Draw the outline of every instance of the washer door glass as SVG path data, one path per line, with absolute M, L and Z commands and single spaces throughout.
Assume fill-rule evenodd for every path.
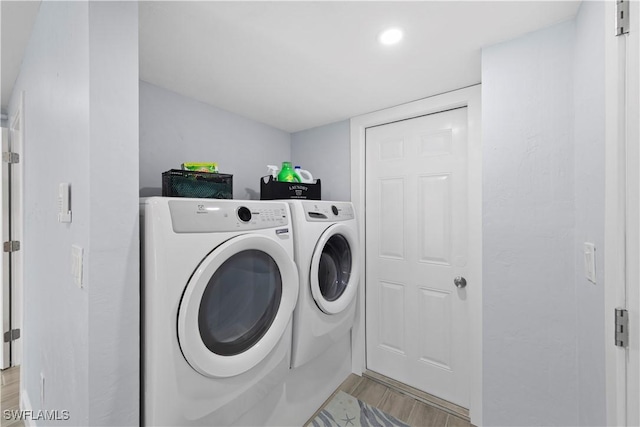
M 318 271 L 318 281 L 321 293 L 325 300 L 330 301 L 335 301 L 344 293 L 350 278 L 352 267 L 352 259 L 350 245 L 342 234 L 337 234 L 330 237 L 323 249 L 320 257 Z
M 205 346 L 211 351 L 219 355 L 230 356 L 244 352 L 258 342 L 270 327 L 279 308 L 282 291 L 282 280 L 278 266 L 271 256 L 264 252 L 256 250 L 245 250 L 230 257 L 216 270 L 205 289 L 201 300 L 198 317 L 200 335 Z

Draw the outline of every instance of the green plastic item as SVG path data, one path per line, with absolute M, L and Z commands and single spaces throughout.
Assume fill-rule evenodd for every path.
M 283 182 L 301 182 L 300 178 L 293 168 L 291 162 L 284 161 L 281 170 L 278 175 L 278 181 Z
M 218 173 L 217 163 L 208 163 L 186 162 L 182 164 L 182 169 L 184 170 L 204 172 L 214 173 Z

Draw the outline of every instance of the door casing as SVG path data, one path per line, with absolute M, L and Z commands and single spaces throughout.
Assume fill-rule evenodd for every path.
M 640 409 L 637 403 L 640 399 L 640 284 L 640 172 L 640 63 L 640 6 L 639 2 L 629 1 L 629 34 L 615 36 L 616 2 L 605 2 L 605 138 L 605 269 L 605 340 L 606 370 L 606 405 L 608 425 L 640 425 Z M 627 308 L 629 315 L 629 345 L 626 349 L 614 346 L 614 308 Z
M 19 155 L 20 161 L 12 167 L 11 216 L 12 229 L 11 234 L 13 239 L 24 243 L 24 211 L 23 207 L 24 195 L 24 170 L 25 158 L 24 154 L 25 132 L 25 119 L 24 115 L 25 107 L 25 91 L 19 94 L 18 105 L 16 111 L 10 118 L 9 137 L 12 151 Z M 12 356 L 12 365 L 23 365 L 24 319 L 24 248 L 22 248 L 13 254 L 11 283 L 12 295 L 11 301 L 12 309 L 12 328 L 21 330 L 20 338 L 12 342 L 11 352 Z
M 366 128 L 444 111 L 455 108 L 468 107 L 468 184 L 469 267 L 469 291 L 470 374 L 470 400 L 469 411 L 471 423 L 475 425 L 482 425 L 482 158 L 481 135 L 481 85 L 476 85 L 352 118 L 350 122 L 351 184 L 351 199 L 359 218 L 359 245 L 366 252 L 364 213 L 365 209 L 365 136 Z M 365 290 L 366 276 L 365 261 L 366 257 L 363 252 L 359 264 L 361 276 L 354 326 L 352 332 L 352 371 L 359 375 L 366 369 L 365 338 Z
M 2 266 L 0 269 L 2 280 L 2 301 L 0 311 L 2 318 L 2 336 L 11 329 L 11 301 L 10 303 L 11 294 L 10 289 L 11 285 L 10 268 L 10 254 L 2 252 Z M 0 217 L 2 220 L 2 232 L 0 233 L 2 242 L 8 241 L 10 236 L 10 178 L 9 165 L 3 161 L 2 166 L 2 188 L 0 191 L 0 195 L 2 199 L 2 214 Z M 2 341 L 2 351 L 0 354 L 0 369 L 5 369 L 11 367 L 11 342 Z M 7 128 L 2 128 L 2 152 L 9 152 L 9 133 Z

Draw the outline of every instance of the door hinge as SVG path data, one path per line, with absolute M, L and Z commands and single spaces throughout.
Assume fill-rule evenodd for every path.
M 629 334 L 628 327 L 628 311 L 625 309 L 616 308 L 615 311 L 615 345 L 624 348 L 628 347 Z
M 629 33 L 629 28 L 630 24 L 629 19 L 629 0 L 617 0 L 616 11 L 616 36 Z
M 20 250 L 21 244 L 20 246 L 20 241 L 7 241 L 3 243 L 3 252 L 15 252 Z
M 12 152 L 3 152 L 2 155 L 2 161 L 6 163 L 12 164 L 19 163 L 19 159 L 20 157 L 18 153 Z
M 13 329 L 4 333 L 4 341 L 5 343 L 10 342 L 16 340 L 21 337 L 20 336 L 20 329 Z

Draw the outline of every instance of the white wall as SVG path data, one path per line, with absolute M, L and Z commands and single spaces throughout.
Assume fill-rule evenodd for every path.
M 605 425 L 603 250 L 604 220 L 604 8 L 602 2 L 584 2 L 574 20 L 483 50 L 483 175 L 484 395 L 484 425 Z M 583 244 L 586 240 L 597 246 L 598 285 L 588 282 L 584 276 Z
M 233 174 L 233 191 L 235 199 L 260 199 L 260 178 L 268 174 L 266 164 L 280 164 L 291 159 L 291 137 L 289 133 L 178 94 L 148 83 L 140 81 L 140 196 L 161 195 L 161 173 L 175 167 L 179 169 L 182 162 L 217 162 L 221 173 Z
M 606 424 L 605 373 L 604 255 L 605 145 L 605 75 L 604 46 L 605 36 L 604 3 L 587 1 L 581 4 L 576 20 L 574 81 L 575 227 L 575 267 L 578 352 L 578 403 L 579 425 L 601 426 Z M 596 243 L 596 262 L 597 284 L 593 284 L 584 277 L 583 242 Z
M 139 348 L 140 344 L 139 329 L 140 308 L 139 291 L 140 264 L 139 247 L 139 198 L 138 194 L 139 134 L 138 6 L 136 2 L 89 2 L 90 128 L 89 178 L 90 192 L 90 251 L 88 260 L 89 322 L 89 413 L 91 425 L 127 426 L 139 424 Z
M 351 201 L 350 184 L 350 121 L 346 120 L 298 132 L 292 134 L 292 159 L 294 163 L 311 172 L 315 178 L 321 178 L 321 188 L 323 200 Z
M 484 425 L 578 425 L 578 385 L 576 361 L 577 337 L 574 262 L 574 224 L 573 73 L 572 62 L 573 54 L 574 22 L 562 24 L 483 50 L 482 70 L 483 152 L 483 340 L 484 362 L 483 379 Z
M 21 91 L 25 91 L 24 126 L 24 289 L 23 380 L 26 394 L 33 410 L 48 409 L 69 410 L 73 425 L 137 425 L 139 416 L 138 236 L 137 169 L 138 156 L 137 91 L 137 5 L 133 3 L 42 2 L 9 107 L 10 114 L 16 111 Z M 57 223 L 57 192 L 59 182 L 71 182 L 73 219 L 71 224 Z M 85 249 L 84 289 L 78 289 L 70 274 L 70 252 L 72 243 Z M 40 374 L 45 376 L 45 401 L 40 401 Z
M 11 116 L 16 110 L 20 91 L 25 90 L 24 190 L 24 289 L 23 382 L 33 409 L 67 409 L 78 424 L 88 424 L 89 416 L 88 378 L 89 374 L 89 356 L 88 292 L 77 288 L 69 273 L 70 246 L 75 243 L 89 250 L 90 201 L 89 196 L 89 102 L 88 3 L 45 3 L 41 5 L 10 104 Z M 73 223 L 69 225 L 56 223 L 57 185 L 61 182 L 70 182 L 72 187 Z M 44 405 L 40 402 L 40 374 L 45 375 L 46 393 Z

